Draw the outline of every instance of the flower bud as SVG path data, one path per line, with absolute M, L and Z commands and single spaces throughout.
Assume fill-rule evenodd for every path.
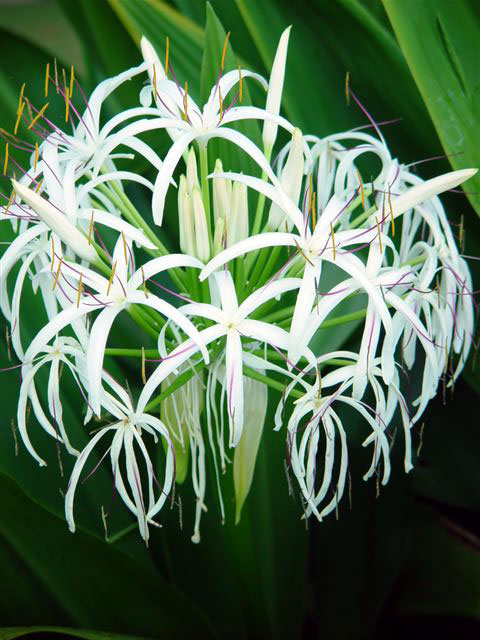
M 242 508 L 251 486 L 256 460 L 265 420 L 268 401 L 268 390 L 267 386 L 244 375 L 243 379 L 244 389 L 244 425 L 241 437 L 235 449 L 233 468 L 236 507 L 235 524 L 239 522 Z
M 246 185 L 237 182 L 233 185 L 232 194 L 230 215 L 227 220 L 227 246 L 231 246 L 248 237 L 248 202 L 247 189 Z
M 226 222 L 224 218 L 219 217 L 215 223 L 214 240 L 214 244 L 213 251 L 214 255 L 218 255 L 222 251 L 225 249 L 225 234 Z
M 15 191 L 22 200 L 31 207 L 43 222 L 67 245 L 81 258 L 91 263 L 96 263 L 99 259 L 98 254 L 94 248 L 79 230 L 68 220 L 67 216 L 60 211 L 48 201 L 41 197 L 38 193 L 14 180 L 12 180 L 12 184 Z
M 304 172 L 304 164 L 303 135 L 299 128 L 295 128 L 292 135 L 291 147 L 280 177 L 281 184 L 287 196 L 297 205 L 299 200 Z M 289 230 L 292 228 L 293 223 L 283 210 L 273 202 L 270 209 L 268 223 L 269 229 L 273 231 L 282 230 L 280 231 Z
M 197 164 L 195 152 L 193 148 L 191 148 L 188 155 L 187 164 L 186 174 L 187 182 L 187 187 L 190 194 L 193 194 L 194 187 L 198 187 L 200 186 L 198 178 Z
M 194 225 L 195 241 L 196 251 L 193 255 L 206 264 L 210 257 L 210 247 L 208 230 L 205 211 L 201 192 L 198 186 L 195 186 L 191 197 L 192 201 Z
M 213 203 L 214 221 L 217 222 L 218 218 L 227 219 L 229 214 L 232 194 L 232 184 L 230 180 L 223 178 L 215 178 L 213 181 Z M 214 173 L 223 173 L 223 166 L 221 160 L 217 159 L 214 170 Z
M 195 256 L 195 247 L 194 224 L 192 201 L 191 197 L 187 189 L 187 182 L 185 176 L 181 175 L 180 180 L 178 195 L 179 225 L 180 247 L 182 252 L 188 255 Z
M 266 106 L 266 111 L 275 115 L 279 115 L 283 87 L 288 43 L 291 26 L 289 26 L 282 34 L 280 38 L 272 67 L 267 95 Z M 265 153 L 269 157 L 277 136 L 278 124 L 272 121 L 265 120 L 262 137 Z

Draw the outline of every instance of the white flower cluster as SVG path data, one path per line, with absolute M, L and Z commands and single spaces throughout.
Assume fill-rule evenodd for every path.
M 79 478 L 93 449 L 105 438 L 116 491 L 135 516 L 144 541 L 175 482 L 183 482 L 189 469 L 197 503 L 193 540 L 199 541 L 200 516 L 205 507 L 207 453 L 213 461 L 223 515 L 220 475 L 232 461 L 238 518 L 251 483 L 267 411 L 268 387 L 283 391 L 275 415 L 274 429 L 286 428 L 288 466 L 298 484 L 307 517 L 313 513 L 319 519 L 336 508 L 346 485 L 349 429 L 341 420 L 345 404 L 362 418 L 366 432 L 363 444 L 373 452 L 366 479 L 375 474 L 383 484 L 389 480 L 392 425 L 398 420 L 404 429 L 405 471 L 412 469 L 411 432 L 444 376 L 452 384 L 462 369 L 472 344 L 474 316 L 471 276 L 460 254 L 438 195 L 470 178 L 475 170 L 458 171 L 424 182 L 392 157 L 376 124 L 374 135 L 357 130 L 321 138 L 303 133 L 279 115 L 289 30 L 281 36 L 269 83 L 257 74 L 240 70 L 223 73 L 224 55 L 217 80 L 202 110 L 161 63 L 149 41 L 142 40 L 144 63 L 98 85 L 81 112 L 72 95 L 84 96 L 71 74 L 70 87 L 46 75 L 65 99 L 70 134 L 56 126 L 21 95 L 18 120 L 38 134 L 39 142 L 31 149 L 31 160 L 0 213 L 2 222 L 11 221 L 17 236 L 1 258 L 1 310 L 10 324 L 11 342 L 22 369 L 17 422 L 24 445 L 40 465 L 46 464 L 29 439 L 26 414 L 29 400 L 39 425 L 76 459 L 65 499 L 66 519 L 74 532 L 73 501 Z M 62 416 L 60 368 L 69 369 L 85 405 L 85 425 L 96 415 L 104 421 L 81 452 L 77 451 Z M 139 104 L 102 123 L 102 103 L 122 82 L 146 73 Z M 106 347 L 112 327 L 124 310 L 147 337 L 156 341 L 156 349 Z M 29 345 L 22 339 L 22 291 L 27 280 L 40 295 L 47 318 Z M 232 143 L 257 169 L 247 176 L 219 159 L 209 175 L 207 144 L 214 137 Z M 136 356 L 143 384 L 136 403 L 107 369 L 113 357 Z M 338 350 L 334 329 L 328 335 L 333 344 L 317 340 L 323 329 L 348 324 L 361 331 L 357 350 Z M 142 216 L 124 189 L 132 180 L 152 192 L 151 216 Z M 258 82 L 267 92 L 266 107 L 241 106 L 246 78 Z M 263 128 L 263 143 L 257 144 L 233 126 L 240 120 L 259 121 Z M 138 136 L 161 130 L 171 139 L 168 151 L 161 158 L 154 145 Z M 152 167 L 155 181 L 123 168 L 136 156 Z M 406 398 L 401 379 L 414 366 L 423 373 Z M 174 235 L 158 236 L 164 218 L 179 220 L 178 246 Z M 34 382 L 39 369 L 49 367 L 48 388 L 39 393 Z M 164 454 L 161 470 L 152 464 L 150 436 Z M 287 143 L 270 163 L 280 130 Z M 183 157 L 186 169 L 177 184 L 172 177 Z M 177 212 L 166 199 L 167 192 L 176 190 Z M 21 145 L 16 134 L 9 139 L 12 147 Z

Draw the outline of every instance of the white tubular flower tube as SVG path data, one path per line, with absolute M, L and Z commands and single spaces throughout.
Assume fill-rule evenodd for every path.
M 214 219 L 215 225 L 219 218 L 226 220 L 229 214 L 232 194 L 232 182 L 229 180 L 224 178 L 221 178 L 213 180 L 213 205 Z M 217 159 L 215 164 L 214 173 L 223 173 L 223 166 L 221 160 Z
M 210 257 L 210 247 L 208 230 L 207 226 L 206 215 L 203 203 L 201 191 L 197 186 L 195 186 L 191 198 L 192 203 L 195 234 L 195 252 L 193 255 L 203 262 L 207 262 Z
M 289 198 L 297 205 L 300 195 L 304 171 L 304 152 L 303 147 L 304 143 L 301 129 L 295 128 L 293 132 L 291 145 L 286 163 L 282 170 L 280 180 L 282 187 Z M 280 230 L 285 231 L 285 225 L 289 232 L 293 226 L 293 222 L 288 217 L 286 213 L 277 204 L 272 203 L 269 214 L 268 223 L 269 230 L 274 231 Z
M 281 35 L 272 67 L 269 84 L 266 103 L 266 111 L 274 115 L 278 115 L 280 110 L 280 106 L 284 80 L 288 44 L 291 26 L 289 26 Z M 275 121 L 265 120 L 262 137 L 267 158 L 271 152 L 277 136 L 278 125 Z
M 60 237 L 63 242 L 67 245 L 81 258 L 91 263 L 96 263 L 99 259 L 98 255 L 95 249 L 75 226 L 57 209 L 49 202 L 40 196 L 38 193 L 14 180 L 12 180 L 12 184 L 15 191 L 32 209 L 48 227 Z

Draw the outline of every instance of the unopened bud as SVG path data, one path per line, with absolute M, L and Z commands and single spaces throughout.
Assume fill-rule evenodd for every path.
M 217 222 L 218 218 L 227 219 L 229 214 L 231 202 L 232 190 L 232 184 L 230 180 L 223 178 L 215 178 L 213 181 L 213 203 L 214 221 Z M 214 170 L 214 173 L 223 173 L 223 166 L 221 160 L 217 159 Z
M 293 132 L 291 146 L 284 166 L 280 178 L 281 185 L 287 196 L 297 205 L 299 200 L 304 172 L 304 164 L 303 135 L 299 128 L 295 128 Z M 291 229 L 293 224 L 291 220 L 279 206 L 273 203 L 270 209 L 268 223 L 269 229 L 273 231 Z
M 187 188 L 187 182 L 185 176 L 181 175 L 180 180 L 178 198 L 180 247 L 182 252 L 188 255 L 195 256 L 195 246 L 194 223 L 193 215 L 192 200 Z
M 81 258 L 91 263 L 97 262 L 99 258 L 95 249 L 76 227 L 68 220 L 67 216 L 60 211 L 48 201 L 41 197 L 38 193 L 14 180 L 12 180 L 12 184 L 15 191 L 20 197 L 25 202 L 54 233 Z
M 227 220 L 227 246 L 231 246 L 248 237 L 248 202 L 247 189 L 246 185 L 236 182 L 233 186 L 232 192 L 230 216 Z
M 188 190 L 191 195 L 195 187 L 199 187 L 198 175 L 197 166 L 197 162 L 195 152 L 193 148 L 191 148 L 188 155 L 187 164 L 186 174 Z
M 195 235 L 195 241 L 196 251 L 193 255 L 206 264 L 210 257 L 210 250 L 209 237 L 205 211 L 201 192 L 198 186 L 195 186 L 192 194 L 192 200 Z

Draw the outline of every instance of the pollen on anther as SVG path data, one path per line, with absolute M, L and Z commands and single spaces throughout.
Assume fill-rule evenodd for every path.
M 7 141 L 5 148 L 5 155 L 3 171 L 3 175 L 5 176 L 7 171 L 9 159 L 9 144 Z
M 242 102 L 243 96 L 243 82 L 241 70 L 241 66 L 239 64 L 238 68 L 239 76 L 239 101 Z
M 380 224 L 377 217 L 375 217 L 377 227 L 378 239 L 379 243 L 380 253 L 383 253 L 382 241 L 381 237 L 381 233 Z
M 169 61 L 169 49 L 170 43 L 169 38 L 170 37 L 166 36 L 166 49 L 165 68 L 165 74 L 168 75 Z
M 52 291 L 56 289 L 55 288 L 57 284 L 60 273 L 61 268 L 63 260 L 63 256 L 61 256 L 60 259 L 57 269 L 56 275 L 54 281 L 52 289 Z
M 89 230 L 88 237 L 88 244 L 91 245 L 92 240 L 92 236 L 94 220 L 94 212 L 92 209 L 90 220 Z
M 78 283 L 77 302 L 77 308 L 79 307 L 81 296 L 82 290 L 83 292 L 82 279 L 82 275 L 83 275 L 80 271 L 79 283 Z
M 49 103 L 47 102 L 40 110 L 37 114 L 32 120 L 28 127 L 29 131 L 31 129 L 43 115 L 48 107 Z
M 17 112 L 17 117 L 14 129 L 14 135 L 17 135 L 18 129 L 22 116 L 25 105 L 25 102 L 22 102 Z
M 107 288 L 106 296 L 107 295 L 108 297 L 110 290 L 115 274 L 117 262 L 115 261 L 113 265 L 112 271 L 110 276 Z
M 37 168 L 39 153 L 38 141 L 35 144 L 35 148 L 34 165 L 34 172 L 36 172 Z
M 221 62 L 221 70 L 223 71 L 224 69 L 228 43 L 229 37 L 231 32 L 229 31 L 226 36 L 223 48 Z
M 333 223 L 330 223 L 331 233 L 332 242 L 333 254 L 333 258 L 335 261 L 336 257 L 336 249 L 335 240 Z
M 45 77 L 44 90 L 45 99 L 46 98 L 48 97 L 49 81 L 49 73 L 50 65 L 48 62 L 46 65 Z

